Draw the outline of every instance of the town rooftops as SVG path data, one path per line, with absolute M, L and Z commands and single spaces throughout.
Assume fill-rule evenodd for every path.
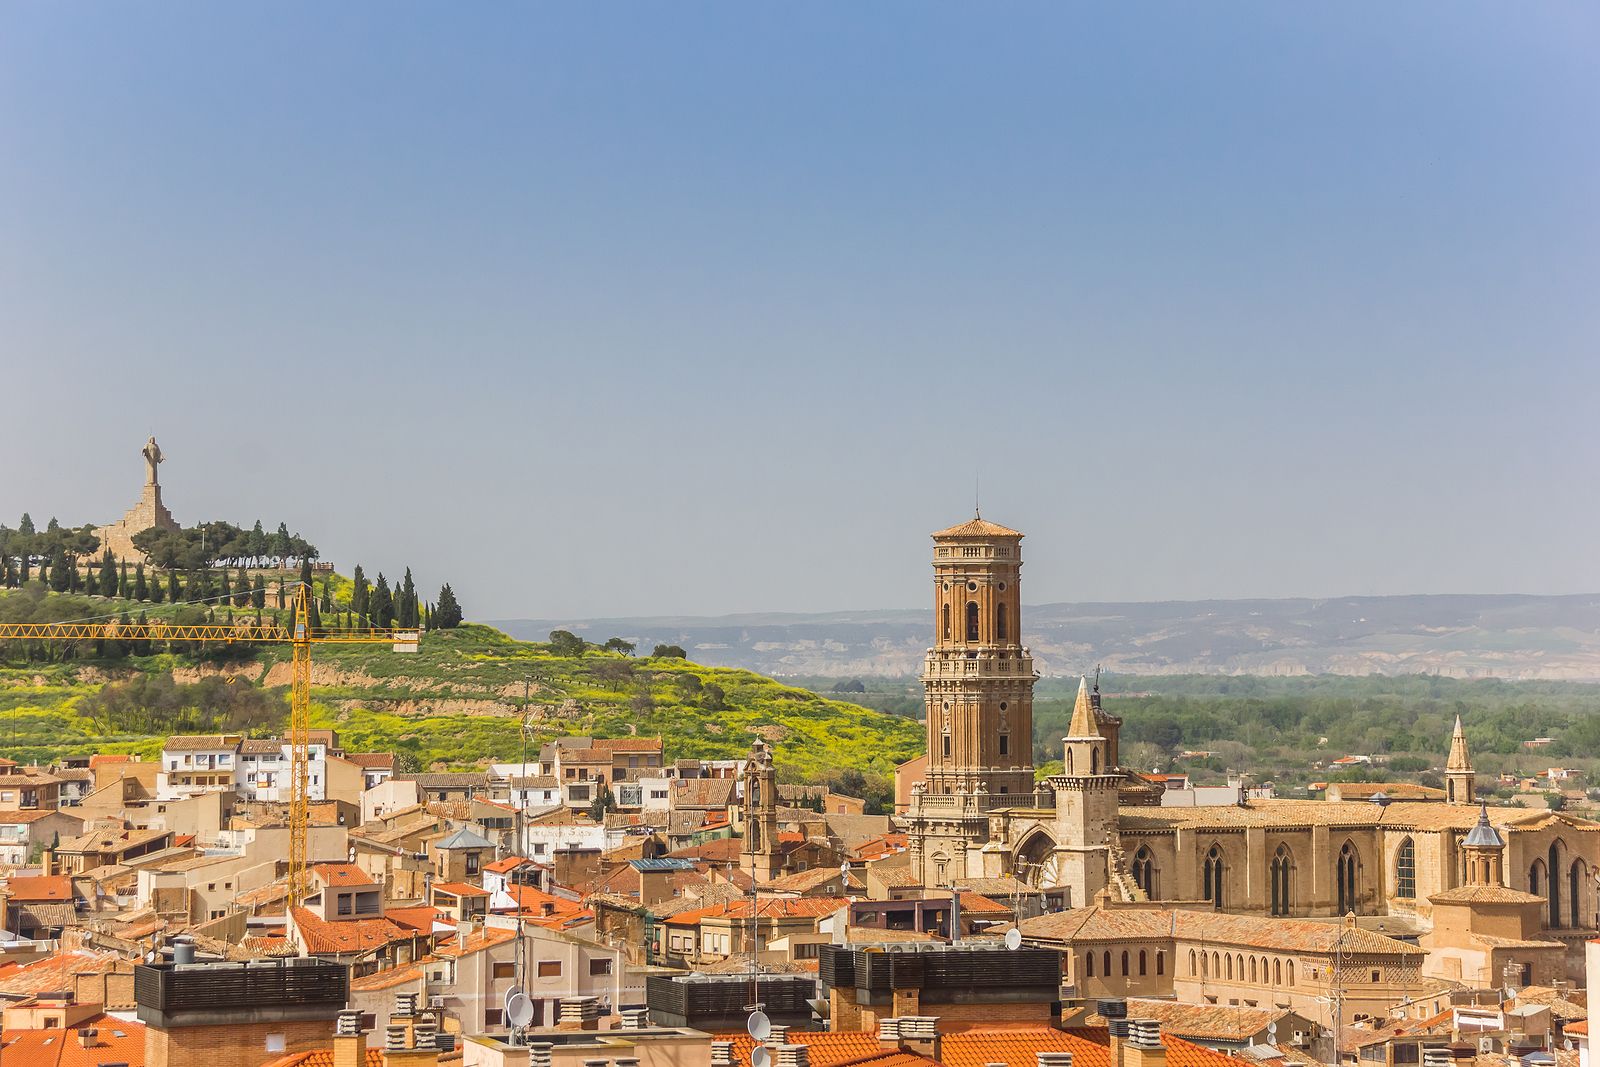
M 346 753 L 344 759 L 364 769 L 376 770 L 387 769 L 393 770 L 396 760 L 394 753 Z
M 442 883 L 435 883 L 432 887 L 435 893 L 442 893 L 459 898 L 467 898 L 486 897 L 490 895 L 489 891 L 466 883 L 458 882 L 446 882 Z
M 1093 906 L 1037 916 L 1024 920 L 1018 925 L 1025 939 L 1041 942 L 1178 939 L 1292 952 L 1330 953 L 1336 950 L 1366 954 L 1422 955 L 1420 947 L 1342 922 L 1258 917 L 1176 909 L 1111 909 Z
M 632 859 L 628 861 L 628 865 L 636 871 L 643 873 L 653 873 L 685 871 L 694 869 L 695 865 L 689 858 L 664 858 Z
M 281 755 L 284 744 L 283 740 L 278 738 L 247 738 L 240 742 L 239 751 L 243 754 L 256 754 Z
M 58 845 L 57 852 L 67 854 L 117 852 L 134 848 L 170 835 L 168 831 L 155 829 L 143 830 L 133 830 L 118 828 L 106 828 L 64 840 Z
M 63 902 L 72 900 L 71 879 L 65 876 L 12 876 L 5 887 L 5 893 L 13 902 Z
M 367 886 L 376 884 L 367 872 L 354 863 L 321 863 L 312 866 L 312 874 L 326 885 L 339 886 Z
M 27 824 L 57 814 L 64 815 L 81 820 L 81 818 L 66 811 L 60 811 L 53 809 L 31 809 L 12 811 L 0 811 L 0 825 L 10 825 Z

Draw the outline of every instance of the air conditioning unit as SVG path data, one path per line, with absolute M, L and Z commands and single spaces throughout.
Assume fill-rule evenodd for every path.
M 1305 1030 L 1294 1030 L 1292 1034 L 1292 1044 L 1296 1047 L 1307 1047 L 1310 1043 L 1310 1033 Z
M 430 995 L 428 1005 L 432 1009 L 443 1009 L 445 1006 L 445 997 L 442 995 Z
M 1480 1037 L 1478 1042 L 1479 1054 L 1492 1054 L 1494 1051 L 1494 1039 L 1489 1037 Z

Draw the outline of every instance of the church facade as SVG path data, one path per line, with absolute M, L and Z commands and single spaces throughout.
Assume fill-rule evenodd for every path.
M 1118 761 L 1119 720 L 1102 711 L 1097 692 L 1082 682 L 1062 749 L 1063 770 L 1034 788 L 1031 760 L 1032 659 L 1020 640 L 1020 532 L 976 519 L 934 534 L 935 638 L 923 676 L 927 705 L 928 773 L 913 790 L 906 813 L 912 868 L 922 885 L 939 888 L 967 878 L 1013 875 L 1038 887 L 1058 889 L 1068 909 L 1098 904 L 1192 908 L 1265 917 L 1391 916 L 1427 931 L 1437 899 L 1458 910 L 1457 890 L 1484 885 L 1467 840 L 1483 818 L 1499 837 L 1504 849 L 1492 875 L 1502 887 L 1538 899 L 1536 928 L 1524 940 L 1563 943 L 1580 970 L 1583 944 L 1600 925 L 1600 823 L 1544 809 L 1477 807 L 1470 754 L 1459 719 L 1449 743 L 1444 802 L 1268 800 L 1204 807 L 1160 807 L 1158 790 Z

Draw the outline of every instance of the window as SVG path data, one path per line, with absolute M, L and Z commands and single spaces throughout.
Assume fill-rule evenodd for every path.
M 1156 872 L 1153 862 L 1153 855 L 1146 846 L 1141 845 L 1135 855 L 1132 867 L 1133 880 L 1146 894 L 1152 900 L 1156 899 Z
M 967 620 L 967 630 L 966 641 L 976 643 L 979 639 L 979 607 L 976 601 L 969 601 L 966 608 Z
M 1292 869 L 1292 859 L 1286 845 L 1280 844 L 1270 865 L 1270 895 L 1271 915 L 1280 917 L 1290 915 L 1290 877 Z
M 1085 971 L 1086 977 L 1094 977 L 1095 973 L 1095 957 L 1093 951 L 1086 953 L 1085 962 Z
M 1342 915 L 1358 911 L 1358 899 L 1357 895 L 1359 858 L 1353 843 L 1347 841 L 1341 848 L 1336 865 L 1336 885 L 1338 897 L 1337 911 Z
M 479 874 L 480 857 L 476 852 L 468 852 L 466 855 L 466 874 L 471 875 Z
M 1550 844 L 1548 851 L 1548 870 L 1549 874 L 1547 895 L 1548 899 L 1549 926 L 1553 928 L 1561 927 L 1563 914 L 1560 881 L 1561 860 L 1560 853 L 1560 841 Z
M 1157 976 L 1163 976 L 1165 973 L 1164 951 L 1158 950 L 1155 955 L 1155 972 Z
M 1223 855 L 1219 846 L 1214 845 L 1206 855 L 1203 867 L 1203 898 L 1211 903 L 1213 907 L 1220 910 L 1223 906 L 1223 894 L 1225 871 Z
M 1129 967 L 1130 959 L 1129 952 L 1125 950 L 1121 953 L 1121 975 L 1126 978 L 1130 972 Z
M 512 962 L 495 962 L 493 965 L 492 977 L 496 979 L 515 978 L 515 964 Z
M 536 975 L 541 978 L 554 977 L 560 977 L 562 973 L 562 963 L 558 960 L 542 960 L 537 963 Z
M 1141 977 L 1147 975 L 1147 965 L 1146 950 L 1140 949 L 1138 957 L 1138 973 Z
M 1371 981 L 1378 984 L 1381 980 L 1381 971 L 1378 969 L 1374 969 L 1370 971 L 1371 977 Z
M 609 958 L 592 958 L 589 962 L 589 974 L 592 976 L 603 976 L 612 974 L 613 961 Z
M 945 734 L 942 739 L 942 755 L 947 758 L 951 755 L 951 739 L 949 735 Z
M 997 640 L 1007 640 L 1008 634 L 1006 608 L 1004 604 L 996 605 L 996 636 Z
M 1002 733 L 999 737 L 999 755 L 1004 756 L 1009 755 L 1009 735 Z
M 500 1008 L 494 1008 L 485 1010 L 485 1022 L 486 1026 L 498 1026 L 503 1024 L 503 1020 L 504 1010 Z
M 1402 842 L 1396 854 L 1396 897 L 1403 899 L 1415 899 L 1416 893 L 1415 850 L 1413 840 L 1407 836 Z
M 950 604 L 945 604 L 942 609 L 942 627 L 943 639 L 948 641 L 951 637 L 951 629 Z
M 1111 977 L 1113 973 L 1111 951 L 1105 950 L 1102 955 L 1103 972 L 1105 977 Z

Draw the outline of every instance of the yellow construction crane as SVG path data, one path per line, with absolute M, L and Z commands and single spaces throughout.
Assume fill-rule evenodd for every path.
M 290 730 L 292 787 L 289 824 L 290 851 L 288 877 L 289 904 L 298 906 L 307 894 L 307 846 L 309 819 L 308 744 L 312 646 L 318 644 L 391 644 L 396 652 L 416 652 L 419 644 L 419 630 L 402 628 L 372 628 L 352 631 L 309 627 L 311 591 L 304 583 L 295 584 L 293 628 L 275 622 L 259 626 L 245 620 L 237 624 L 178 624 L 156 619 L 143 623 L 100 621 L 44 623 L 0 623 L 0 640 L 78 641 L 83 640 L 167 641 L 234 644 L 243 641 L 291 645 L 292 655 L 291 714 Z

